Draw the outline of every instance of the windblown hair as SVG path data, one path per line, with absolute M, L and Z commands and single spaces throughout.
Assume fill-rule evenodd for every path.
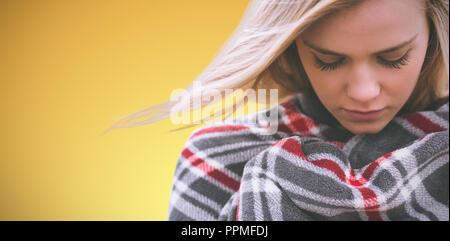
M 294 94 L 310 91 L 309 80 L 304 70 L 297 51 L 295 40 L 301 33 L 317 21 L 337 11 L 350 8 L 361 2 L 361 0 L 252 0 L 248 6 L 240 23 L 229 39 L 225 43 L 209 66 L 195 79 L 202 84 L 202 92 L 215 89 L 221 91 L 222 96 L 226 97 L 224 89 L 260 89 L 279 88 L 281 98 Z M 437 99 L 448 95 L 449 65 L 449 0 L 423 0 L 430 29 L 429 44 L 417 85 L 410 98 L 403 107 L 403 111 L 417 111 L 424 108 Z M 185 89 L 192 95 L 189 102 L 179 103 L 185 99 L 170 100 L 129 115 L 113 118 L 121 119 L 103 133 L 118 128 L 129 128 L 149 124 L 170 117 L 172 107 L 182 104 L 184 110 L 192 110 L 194 99 L 200 98 L 201 107 L 209 105 L 212 101 L 205 100 L 199 93 L 195 93 L 192 84 Z M 230 113 L 236 107 L 224 109 L 225 113 Z M 244 102 L 243 98 L 238 104 Z

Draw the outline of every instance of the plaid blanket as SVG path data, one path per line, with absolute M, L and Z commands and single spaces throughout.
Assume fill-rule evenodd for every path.
M 380 133 L 354 135 L 343 128 L 314 97 L 298 94 L 276 106 L 279 123 L 277 133 L 263 136 L 264 127 L 248 123 L 249 117 L 256 118 L 257 114 L 209 125 L 193 132 L 182 151 L 176 167 L 169 207 L 168 220 L 449 220 L 449 135 L 448 128 L 449 110 L 448 97 L 425 111 L 410 113 L 399 113 Z

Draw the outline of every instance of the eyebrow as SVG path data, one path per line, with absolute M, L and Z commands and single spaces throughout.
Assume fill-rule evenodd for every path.
M 332 55 L 342 57 L 346 56 L 344 55 L 346 54 L 339 53 L 329 50 L 328 50 L 315 46 L 312 44 L 302 39 L 303 43 L 310 48 L 320 53 L 327 55 Z M 402 48 L 414 41 L 417 37 L 418 35 L 417 33 L 414 37 L 409 40 L 403 42 L 393 47 L 388 48 L 384 50 L 379 51 L 373 54 L 376 55 L 392 52 Z

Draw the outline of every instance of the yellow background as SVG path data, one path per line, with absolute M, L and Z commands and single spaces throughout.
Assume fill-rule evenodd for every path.
M 0 126 L 1 130 L 0 163 L 0 220 L 166 220 L 169 197 L 175 166 L 182 147 L 193 128 L 177 132 L 168 132 L 174 128 L 169 119 L 147 126 L 114 130 L 102 137 L 98 135 L 115 122 L 110 118 L 130 114 L 169 99 L 172 90 L 186 87 L 205 68 L 240 21 L 249 0 L 179 0 L 171 1 L 137 0 L 0 0 Z

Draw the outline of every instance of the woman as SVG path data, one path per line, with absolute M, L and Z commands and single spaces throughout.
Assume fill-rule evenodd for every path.
M 199 77 L 204 89 L 267 88 L 275 83 L 285 97 L 281 104 L 251 117 L 209 125 L 194 132 L 186 143 L 177 164 L 169 208 L 169 220 L 448 220 L 448 169 L 448 0 L 364 0 L 282 1 L 254 0 L 250 4 L 240 25 L 217 57 Z M 169 108 L 185 100 L 167 102 L 127 117 L 131 120 L 159 110 L 147 120 L 133 125 L 145 124 L 167 117 Z M 267 125 L 250 123 L 251 119 L 275 110 L 278 115 L 277 132 L 266 134 Z M 189 90 L 193 98 L 202 98 L 190 86 Z

